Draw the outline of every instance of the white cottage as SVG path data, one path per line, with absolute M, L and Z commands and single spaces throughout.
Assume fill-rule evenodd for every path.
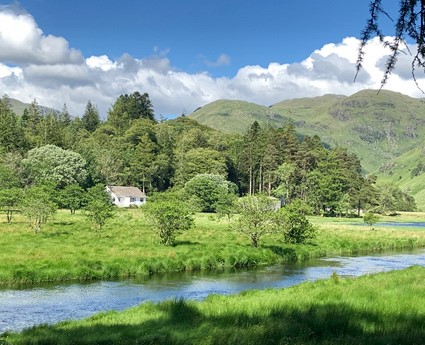
M 114 186 L 106 186 L 106 189 L 111 198 L 112 203 L 119 207 L 129 207 L 133 205 L 139 206 L 146 203 L 146 195 L 140 189 L 136 187 Z

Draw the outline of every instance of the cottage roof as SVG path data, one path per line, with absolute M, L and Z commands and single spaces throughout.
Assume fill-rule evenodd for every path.
M 112 193 L 113 193 L 118 197 L 133 197 L 140 198 L 145 197 L 145 193 L 143 193 L 140 189 L 136 187 L 116 186 L 108 186 L 108 187 Z

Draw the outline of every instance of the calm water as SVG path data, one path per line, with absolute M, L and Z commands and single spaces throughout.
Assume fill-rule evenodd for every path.
M 375 225 L 380 226 L 386 226 L 411 227 L 425 227 L 425 222 L 380 222 L 375 224 Z
M 248 270 L 239 270 L 231 272 L 211 273 L 185 273 L 154 276 L 144 280 L 105 281 L 86 284 L 48 285 L 40 287 L 16 290 L 0 290 L 0 333 L 11 330 L 20 330 L 24 328 L 43 323 L 55 323 L 63 320 L 84 318 L 100 311 L 111 310 L 121 310 L 148 301 L 158 302 L 167 299 L 180 298 L 200 300 L 211 294 L 230 294 L 249 289 L 258 289 L 286 287 L 292 286 L 305 281 L 312 281 L 329 277 L 334 271 L 341 276 L 357 276 L 365 274 L 401 269 L 416 265 L 425 266 L 425 249 L 416 251 L 356 257 L 338 257 L 312 260 L 302 264 L 278 265 Z

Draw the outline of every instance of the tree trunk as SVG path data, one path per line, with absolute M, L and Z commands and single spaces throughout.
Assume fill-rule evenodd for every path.
M 268 194 L 270 197 L 271 193 L 271 174 L 269 170 L 268 179 Z
M 254 234 L 251 234 L 251 243 L 253 247 L 257 248 L 258 246 L 259 239 L 257 234 L 256 233 L 252 233 Z
M 252 192 L 252 167 L 250 167 L 249 170 L 249 195 L 250 195 L 254 194 Z
M 41 218 L 37 217 L 36 218 L 34 222 L 34 232 L 37 233 L 40 231 L 41 227 Z
M 262 168 L 262 164 L 260 161 L 259 174 L 259 179 L 258 183 L 259 189 L 259 193 L 263 192 L 262 191 L 262 181 L 263 183 L 262 179 L 263 180 L 262 172 L 263 166 Z
M 14 211 L 10 210 L 7 210 L 7 222 L 10 223 L 11 223 L 12 217 L 12 212 Z

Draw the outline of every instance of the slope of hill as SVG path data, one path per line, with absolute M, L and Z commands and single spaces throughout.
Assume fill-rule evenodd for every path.
M 384 90 L 378 93 L 372 90 L 364 90 L 349 97 L 333 96 L 325 96 L 307 100 L 303 99 L 281 102 L 269 108 L 278 114 L 292 118 L 299 132 L 310 135 L 319 134 L 322 140 L 332 145 L 339 145 L 347 147 L 358 155 L 361 159 L 365 168 L 369 173 L 385 169 L 392 160 L 421 143 L 425 134 L 425 104 L 422 100 L 416 99 L 397 93 Z
M 290 118 L 285 118 L 279 114 L 275 113 L 269 109 L 267 107 L 243 101 L 233 100 L 218 100 L 204 106 L 204 107 L 199 108 L 188 116 L 200 123 L 227 133 L 237 132 L 242 133 L 252 122 L 257 121 L 260 123 L 269 123 L 275 126 L 280 126 L 286 121 L 290 121 Z
M 307 135 L 319 135 L 323 141 L 333 146 L 342 146 L 357 154 L 361 160 L 366 172 L 390 177 L 400 173 L 410 175 L 407 170 L 415 167 L 409 165 L 415 163 L 405 159 L 403 155 L 424 144 L 425 132 L 425 101 L 389 91 L 364 90 L 350 96 L 328 95 L 312 98 L 304 98 L 288 100 L 267 107 L 245 102 L 220 100 L 207 105 L 188 115 L 201 123 L 226 132 L 243 132 L 255 119 L 261 124 L 269 123 L 275 126 L 280 126 L 290 121 L 294 124 L 299 133 Z M 409 185 L 414 181 L 408 181 L 404 184 L 397 180 L 397 184 L 406 190 L 410 188 L 414 196 L 419 193 L 419 184 L 415 191 Z M 406 171 L 393 170 L 403 164 L 407 167 Z M 425 195 L 423 204 L 425 208 Z M 400 159 L 399 165 L 396 159 Z
M 388 167 L 387 171 L 381 172 L 379 176 L 380 181 L 388 182 L 392 182 L 399 186 L 403 190 L 414 196 L 417 204 L 421 210 L 425 210 L 425 140 L 423 143 L 401 155 L 391 162 L 391 166 Z
M 25 108 L 26 108 L 31 104 L 22 102 L 16 99 L 10 98 L 8 98 L 14 112 L 18 115 L 22 115 L 23 112 Z M 42 114 L 46 114 L 51 112 L 55 113 L 59 113 L 59 111 L 55 109 L 40 105 L 39 106 L 40 110 Z

